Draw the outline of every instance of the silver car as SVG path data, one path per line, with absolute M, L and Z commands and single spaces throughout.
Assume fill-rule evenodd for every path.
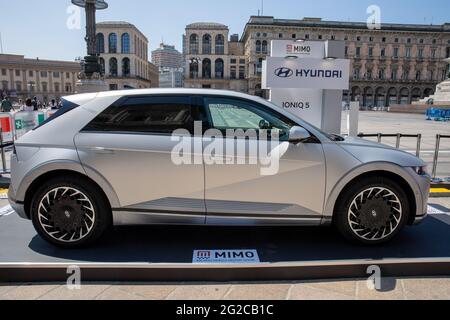
M 63 99 L 63 108 L 45 123 L 17 140 L 12 158 L 12 179 L 9 194 L 10 203 L 21 217 L 32 221 L 39 235 L 52 244 L 66 248 L 85 246 L 98 240 L 110 226 L 143 224 L 150 225 L 293 226 L 333 225 L 350 241 L 369 245 L 383 243 L 392 239 L 406 226 L 418 223 L 426 217 L 430 182 L 425 163 L 411 154 L 369 141 L 327 134 L 264 99 L 235 92 L 191 89 L 148 89 L 74 95 Z M 268 153 L 260 159 L 249 151 L 257 150 L 262 141 L 269 144 Z M 248 137 L 247 132 L 257 132 L 257 137 Z M 238 154 L 230 151 L 245 150 Z M 259 136 L 264 131 L 266 138 Z

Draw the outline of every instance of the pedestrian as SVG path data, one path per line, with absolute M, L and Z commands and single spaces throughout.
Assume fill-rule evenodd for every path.
M 22 108 L 21 111 L 31 112 L 34 111 L 33 101 L 29 98 L 27 99 L 26 100 L 25 104 Z
M 24 106 L 23 101 L 22 99 L 19 99 L 18 104 L 18 109 L 19 111 L 22 110 L 23 106 Z
M 5 96 L 1 103 L 1 108 L 0 106 L 1 112 L 11 112 L 13 108 L 13 107 L 7 96 Z
M 50 103 L 50 106 L 49 107 L 53 110 L 59 109 L 58 108 L 58 104 L 57 104 L 55 99 L 52 99 Z
M 38 101 L 36 96 L 35 96 L 32 101 L 33 110 L 31 111 L 38 111 Z

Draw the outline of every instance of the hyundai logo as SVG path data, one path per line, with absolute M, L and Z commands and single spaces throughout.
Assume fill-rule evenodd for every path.
M 287 78 L 292 76 L 293 74 L 293 70 L 288 68 L 283 67 L 275 70 L 275 75 L 282 78 Z

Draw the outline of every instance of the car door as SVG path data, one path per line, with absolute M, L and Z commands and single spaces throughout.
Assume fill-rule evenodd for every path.
M 99 115 L 74 138 L 81 161 L 87 172 L 96 172 L 103 177 L 116 193 L 120 202 L 121 208 L 113 208 L 115 223 L 120 224 L 160 223 L 184 223 L 205 224 L 204 185 L 204 170 L 201 152 L 202 143 L 201 137 L 189 136 L 183 137 L 192 148 L 186 151 L 192 158 L 192 164 L 180 164 L 173 161 L 172 154 L 181 136 L 172 133 L 179 128 L 189 133 L 193 132 L 194 122 L 202 117 L 200 107 L 192 106 L 190 96 L 130 96 L 111 106 Z
M 205 109 L 209 115 L 210 126 L 216 130 L 206 134 L 204 138 L 205 184 L 205 198 L 208 224 L 320 224 L 324 202 L 326 173 L 324 153 L 320 141 L 313 137 L 303 143 L 293 144 L 288 142 L 289 131 L 296 123 L 268 107 L 252 101 L 235 98 L 205 96 L 204 101 Z M 255 150 L 262 150 L 266 142 L 267 153 L 259 152 L 255 155 Z M 250 137 L 256 131 L 258 138 Z M 262 132 L 267 132 L 268 138 L 264 138 Z M 234 132 L 234 137 L 227 133 Z M 275 137 L 276 132 L 280 138 Z

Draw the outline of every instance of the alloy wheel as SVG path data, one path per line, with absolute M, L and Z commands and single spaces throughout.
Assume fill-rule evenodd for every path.
M 69 243 L 80 241 L 88 235 L 94 227 L 96 218 L 96 214 L 93 203 L 83 192 L 72 187 L 58 187 L 46 193 L 42 198 L 39 204 L 38 211 L 38 220 L 43 229 L 49 236 L 58 241 Z
M 356 196 L 349 207 L 348 216 L 348 222 L 352 232 L 360 238 L 369 241 L 379 241 L 385 239 L 395 232 L 400 225 L 403 214 L 402 205 L 397 195 L 392 191 L 384 187 L 373 187 L 365 190 Z

